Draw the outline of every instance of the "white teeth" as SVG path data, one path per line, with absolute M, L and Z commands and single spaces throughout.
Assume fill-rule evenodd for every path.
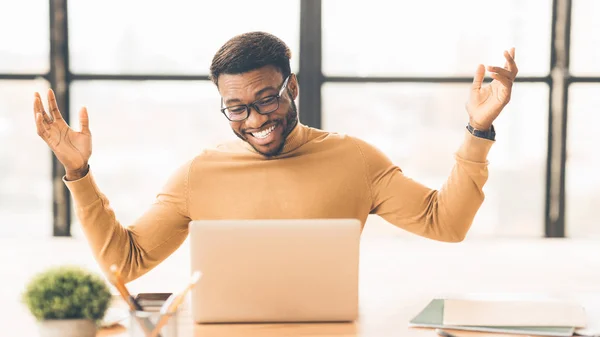
M 252 133 L 253 136 L 257 138 L 262 139 L 266 138 L 274 129 L 275 127 L 275 125 L 274 125 L 269 128 L 259 132 Z

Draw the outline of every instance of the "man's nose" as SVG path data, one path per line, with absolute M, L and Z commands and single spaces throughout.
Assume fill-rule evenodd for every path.
M 259 128 L 264 125 L 267 121 L 269 116 L 258 113 L 258 112 L 254 107 L 250 107 L 249 111 L 249 115 L 246 121 L 246 127 L 249 128 Z

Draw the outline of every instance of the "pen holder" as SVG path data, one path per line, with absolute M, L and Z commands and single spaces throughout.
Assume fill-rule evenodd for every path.
M 161 315 L 159 311 L 130 311 L 129 334 L 130 337 L 149 337 L 151 331 L 148 331 L 147 321 L 151 322 L 152 326 L 156 326 L 161 318 Z M 162 327 L 159 332 L 161 337 L 178 337 L 178 316 L 179 310 L 174 313 L 165 315 L 168 320 Z

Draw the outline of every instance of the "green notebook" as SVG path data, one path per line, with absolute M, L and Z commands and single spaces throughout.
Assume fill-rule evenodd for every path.
M 443 328 L 450 329 L 489 332 L 515 334 L 522 334 L 544 336 L 569 337 L 574 335 L 575 327 L 498 327 L 476 326 L 449 326 L 443 324 L 444 300 L 442 299 L 434 299 L 416 316 L 409 322 L 409 326 L 414 327 Z

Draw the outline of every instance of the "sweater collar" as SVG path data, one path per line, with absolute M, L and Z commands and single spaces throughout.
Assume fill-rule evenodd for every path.
M 281 152 L 277 157 L 291 152 L 297 149 L 303 145 L 307 142 L 307 138 L 309 127 L 302 124 L 298 120 L 298 122 L 287 137 L 284 144 L 283 148 Z M 254 153 L 258 153 L 248 142 L 243 141 L 245 147 Z

